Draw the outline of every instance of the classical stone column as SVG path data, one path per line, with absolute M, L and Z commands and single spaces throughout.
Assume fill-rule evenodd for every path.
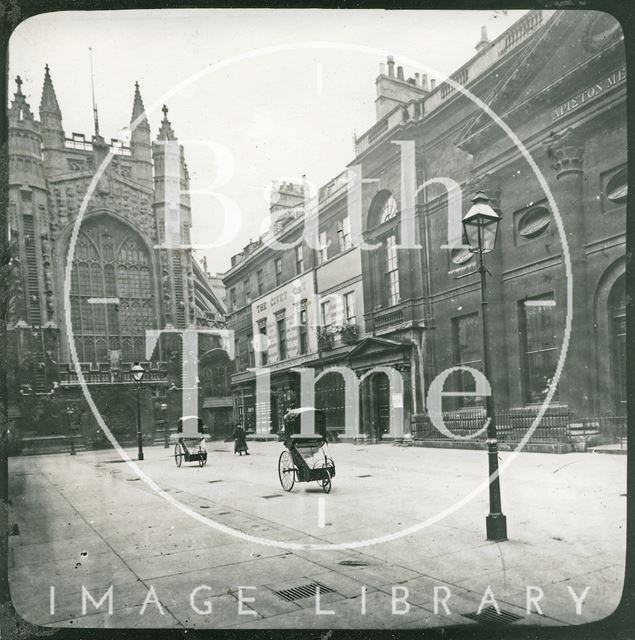
M 587 288 L 585 243 L 586 239 L 583 199 L 583 163 L 584 141 L 576 130 L 569 128 L 561 132 L 551 133 L 544 145 L 558 181 L 553 192 L 562 220 L 571 258 L 572 288 L 572 319 L 569 350 L 563 376 L 559 385 L 561 398 L 568 403 L 574 421 L 589 414 L 591 407 L 591 369 L 593 365 L 592 307 L 592 294 Z M 555 301 L 563 308 L 565 299 Z M 564 308 L 562 314 L 557 316 L 564 320 Z M 560 289 L 564 294 L 566 290 L 564 286 Z M 563 286 L 565 276 L 563 271 Z
M 359 430 L 358 439 L 363 440 L 367 440 L 371 432 L 370 431 L 370 396 L 371 394 L 369 390 L 370 384 L 370 378 L 366 378 L 360 381 L 361 410 L 360 413 Z M 360 377 L 366 372 L 360 371 L 359 373 Z

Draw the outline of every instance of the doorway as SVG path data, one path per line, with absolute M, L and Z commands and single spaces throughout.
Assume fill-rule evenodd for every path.
M 626 416 L 626 299 L 625 276 L 621 275 L 617 280 L 610 291 L 608 306 L 610 332 L 611 382 L 611 387 L 615 416 Z

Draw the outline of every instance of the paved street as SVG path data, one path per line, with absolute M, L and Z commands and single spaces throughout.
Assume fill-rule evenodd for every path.
M 514 624 L 578 624 L 611 614 L 620 600 L 624 563 L 626 502 L 626 457 L 578 453 L 559 455 L 522 453 L 502 474 L 502 496 L 510 541 L 492 544 L 485 539 L 486 491 L 447 516 L 414 533 L 371 546 L 333 550 L 291 549 L 245 540 L 217 530 L 181 512 L 139 479 L 113 450 L 10 459 L 13 522 L 20 532 L 10 537 L 10 580 L 15 608 L 28 622 L 57 626 L 140 627 L 387 627 L 398 628 L 475 623 L 462 615 L 476 612 L 485 596 L 502 610 L 521 617 Z M 436 516 L 465 497 L 486 476 L 486 452 L 339 444 L 328 447 L 338 467 L 331 494 L 325 496 L 316 484 L 296 484 L 291 494 L 282 492 L 276 472 L 281 443 L 250 443 L 252 456 L 233 456 L 232 444 L 208 443 L 209 461 L 206 467 L 185 463 L 177 469 L 169 448 L 147 447 L 142 469 L 168 494 L 204 517 L 258 538 L 307 544 L 348 543 L 391 534 Z M 112 614 L 106 597 L 99 610 L 86 598 L 86 615 L 82 615 L 82 586 L 99 602 L 112 584 Z M 528 587 L 543 595 L 530 616 L 526 612 Z M 315 583 L 319 584 L 319 610 L 314 591 L 297 592 L 275 593 Z M 588 588 L 577 615 L 574 600 Z M 512 454 L 502 453 L 502 463 Z

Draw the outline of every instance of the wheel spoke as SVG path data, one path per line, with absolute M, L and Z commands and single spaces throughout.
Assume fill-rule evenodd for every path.
M 295 469 L 290 455 L 287 451 L 283 451 L 280 456 L 279 460 L 278 469 L 279 479 L 282 486 L 285 491 L 289 491 L 293 488 L 295 481 Z

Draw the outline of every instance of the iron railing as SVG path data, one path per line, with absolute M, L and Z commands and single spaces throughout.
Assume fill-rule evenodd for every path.
M 586 417 L 576 421 L 576 433 L 584 437 L 600 433 L 604 437 L 608 438 L 614 443 L 618 443 L 621 448 L 626 448 L 627 430 L 627 416 L 603 415 L 602 416 Z
M 546 409 L 540 421 L 528 441 L 536 443 L 570 442 L 571 437 L 568 406 L 554 406 Z M 496 411 L 497 439 L 501 442 L 518 443 L 526 436 L 537 416 L 537 409 L 532 407 Z M 486 430 L 479 433 L 485 425 L 486 415 L 484 408 L 443 413 L 443 421 L 448 431 L 455 436 L 483 443 L 487 438 Z M 414 414 L 412 421 L 412 431 L 414 440 L 450 440 L 454 438 L 442 432 L 434 425 L 428 414 Z

